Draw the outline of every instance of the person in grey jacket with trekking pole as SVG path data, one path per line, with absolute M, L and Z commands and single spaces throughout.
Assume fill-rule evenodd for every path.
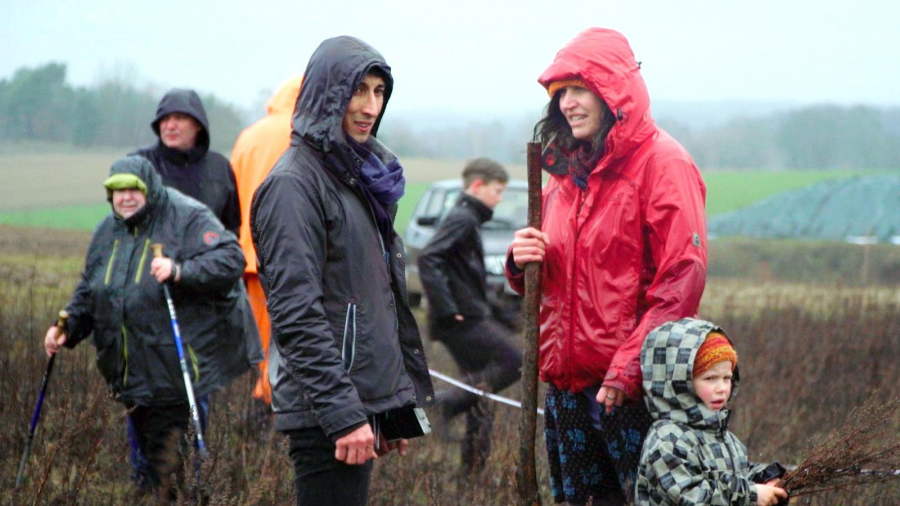
M 251 231 L 258 258 L 258 272 L 266 295 L 276 353 L 274 359 L 270 348 L 270 376 L 276 429 L 289 435 L 298 504 L 365 505 L 374 459 L 395 447 L 402 456 L 407 453 L 408 436 L 384 437 L 382 422 L 433 402 L 433 390 L 417 325 L 408 305 L 405 276 L 405 251 L 393 223 L 405 182 L 399 161 L 375 136 L 393 87 L 392 71 L 381 55 L 365 42 L 351 37 L 338 37 L 324 41 L 310 58 L 293 116 L 291 144 L 255 193 L 251 208 Z
M 205 430 L 208 396 L 261 361 L 262 354 L 246 295 L 240 280 L 245 263 L 235 235 L 227 231 L 205 205 L 164 185 L 149 161 L 138 155 L 115 161 L 104 184 L 113 211 L 97 226 L 88 249 L 82 276 L 65 310 L 70 314 L 64 330 L 54 325 L 46 332 L 45 347 L 49 356 L 57 353 L 62 346 L 72 348 L 92 334 L 97 353 L 97 365 L 113 393 L 128 408 L 137 443 L 147 462 L 137 477 L 140 490 L 153 491 L 163 499 L 172 499 L 176 485 L 168 482 L 169 475 L 183 471 L 178 452 L 191 420 L 191 410 L 195 408 Z M 190 384 L 185 384 L 162 283 L 169 283 L 172 302 L 177 310 Z M 164 256 L 155 259 L 150 245 L 162 243 Z M 192 388 L 198 405 L 190 406 L 186 388 Z

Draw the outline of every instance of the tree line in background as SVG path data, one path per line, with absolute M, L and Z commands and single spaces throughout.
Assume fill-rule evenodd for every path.
M 0 80 L 0 140 L 11 141 L 34 140 L 71 143 L 77 146 L 105 146 L 134 148 L 155 142 L 157 138 L 150 127 L 160 99 L 167 90 L 148 86 L 144 89 L 137 88 L 134 84 L 115 77 L 108 79 L 93 87 L 74 87 L 66 82 L 66 65 L 62 63 L 50 63 L 36 68 L 19 68 L 11 79 Z M 212 150 L 229 152 L 238 134 L 247 123 L 239 109 L 209 94 L 200 94 L 210 125 Z
M 867 106 L 843 106 L 822 104 L 769 113 L 754 117 L 736 116 L 723 124 L 699 127 L 690 125 L 690 121 L 662 115 L 656 120 L 660 126 L 682 143 L 702 170 L 733 169 L 739 170 L 776 169 L 822 170 L 833 169 L 900 169 L 900 108 L 878 108 Z M 383 125 L 381 134 L 388 144 L 401 155 L 467 159 L 479 156 L 491 156 L 507 163 L 525 163 L 525 143 L 532 138 L 532 128 L 539 117 L 536 113 L 533 118 L 522 117 L 514 121 L 474 121 L 467 124 L 428 131 L 416 130 L 411 123 L 394 120 Z
M 756 116 L 736 116 L 723 124 L 699 127 L 692 125 L 691 118 L 659 115 L 657 122 L 687 148 L 702 169 L 900 169 L 900 108 L 879 108 L 868 106 L 843 106 L 824 104 L 779 111 Z M 73 87 L 66 82 L 66 64 L 49 63 L 39 67 L 18 69 L 12 78 L 0 80 L 0 141 L 33 140 L 67 142 L 80 146 L 135 147 L 151 143 L 156 139 L 149 127 L 160 99 L 166 90 L 150 85 L 138 89 L 133 80 L 113 77 L 91 87 Z M 433 115 L 395 114 L 382 125 L 379 137 L 400 156 L 461 159 L 487 155 L 506 163 L 525 163 L 525 143 L 532 138 L 532 130 L 541 113 L 488 120 L 459 120 L 435 126 Z M 213 149 L 228 153 L 240 131 L 261 111 L 246 112 L 209 94 L 201 95 L 209 119 Z
M 660 121 L 661 125 L 688 149 L 701 169 L 752 169 L 756 168 L 787 169 L 900 169 L 900 108 L 876 108 L 868 106 L 843 106 L 823 104 L 774 113 L 758 117 L 737 117 L 722 125 L 704 130 L 693 130 L 680 121 Z

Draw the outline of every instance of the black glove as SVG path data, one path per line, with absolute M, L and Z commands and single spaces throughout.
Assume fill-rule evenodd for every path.
M 786 470 L 780 463 L 774 462 L 765 468 L 758 474 L 753 477 L 754 483 L 764 484 L 772 480 L 780 478 L 786 474 Z M 787 497 L 779 500 L 776 506 L 788 506 L 791 498 Z

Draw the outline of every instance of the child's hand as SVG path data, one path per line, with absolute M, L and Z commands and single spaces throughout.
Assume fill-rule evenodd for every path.
M 787 499 L 787 493 L 784 489 L 777 487 L 768 485 L 756 484 L 758 498 L 756 503 L 760 506 L 776 506 L 780 499 Z

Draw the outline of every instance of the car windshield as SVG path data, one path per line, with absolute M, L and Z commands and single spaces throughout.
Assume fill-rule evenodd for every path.
M 527 226 L 528 196 L 526 188 L 507 187 L 503 194 L 503 199 L 494 210 L 492 219 L 482 225 L 483 229 L 494 230 L 515 230 Z M 441 219 L 450 211 L 455 204 L 461 190 L 457 189 L 450 189 L 447 194 L 441 214 Z

